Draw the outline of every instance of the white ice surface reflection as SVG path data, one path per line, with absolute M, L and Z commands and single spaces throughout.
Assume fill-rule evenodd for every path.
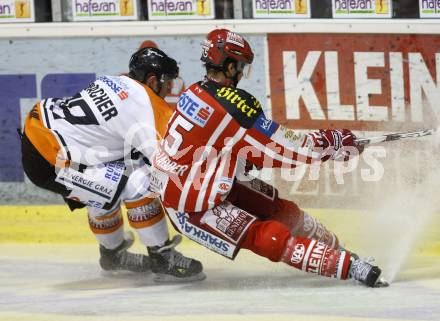
M 360 286 L 349 281 L 340 281 L 322 278 L 296 271 L 283 264 L 275 264 L 243 251 L 234 263 L 214 254 L 197 245 L 181 247 L 182 252 L 203 261 L 208 278 L 200 283 L 173 285 L 158 285 L 153 282 L 151 274 L 142 275 L 124 274 L 104 277 L 98 265 L 98 247 L 90 244 L 79 245 L 73 244 L 60 245 L 42 244 L 0 244 L 0 320 L 205 320 L 276 320 L 440 320 L 440 257 L 413 257 L 389 288 L 371 289 Z M 139 246 L 135 251 L 144 251 Z

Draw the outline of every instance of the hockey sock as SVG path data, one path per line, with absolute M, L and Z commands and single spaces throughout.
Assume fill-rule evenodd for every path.
M 340 279 L 347 279 L 348 277 L 350 264 L 350 253 L 346 251 L 335 250 L 325 243 L 312 239 L 297 237 L 291 237 L 287 242 L 283 253 L 280 260 L 285 263 L 303 271 L 320 275 Z
M 331 248 L 338 249 L 339 243 L 337 236 L 326 228 L 323 224 L 316 219 L 300 209 L 296 203 L 285 199 L 277 198 L 274 202 L 270 203 L 272 207 L 266 210 L 269 214 L 269 218 L 280 222 L 286 225 L 289 229 L 292 235 L 307 238 L 314 239 L 329 245 Z
M 135 201 L 125 201 L 125 205 L 127 210 L 128 221 L 131 227 L 137 231 L 140 241 L 143 245 L 150 246 L 156 246 L 164 244 L 168 240 L 169 236 L 165 215 L 165 211 L 158 199 L 146 197 Z
M 298 221 L 296 227 L 295 225 L 291 231 L 294 236 L 296 236 L 316 240 L 327 245 L 331 248 L 336 249 L 339 247 L 339 241 L 336 235 L 330 231 L 320 222 L 315 218 L 311 216 L 307 213 L 302 210 Z
M 350 253 L 347 251 L 342 251 L 332 248 L 325 243 L 312 239 L 292 236 L 285 225 L 277 221 L 264 221 L 256 220 L 249 228 L 241 247 L 250 250 L 255 253 L 276 262 L 281 261 L 298 269 L 311 273 L 341 279 L 348 279 L 350 263 Z
M 101 213 L 97 210 L 93 208 L 88 207 L 88 212 L 89 226 L 91 230 L 94 234 L 99 243 L 107 249 L 113 249 L 117 247 L 121 244 L 124 239 L 123 223 L 123 219 L 121 213 L 120 207 L 118 205 L 116 208 L 106 213 Z

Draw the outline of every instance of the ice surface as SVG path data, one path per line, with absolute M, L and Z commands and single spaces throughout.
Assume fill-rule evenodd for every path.
M 48 244 L 0 244 L 0 320 L 62 321 L 67 320 L 204 320 L 270 320 L 274 321 L 289 320 L 440 320 L 440 258 L 436 256 L 424 256 L 412 257 L 389 288 L 374 289 L 366 288 L 349 281 L 338 281 L 305 274 L 280 263 L 275 264 L 244 251 L 232 262 L 197 245 L 181 247 L 182 252 L 203 261 L 208 278 L 200 283 L 173 285 L 157 285 L 152 280 L 152 275 L 119 274 L 109 277 L 102 274 L 98 265 L 98 250 L 96 245 L 88 244 L 79 245 L 75 244 L 58 245 Z M 143 248 L 135 247 L 139 253 Z

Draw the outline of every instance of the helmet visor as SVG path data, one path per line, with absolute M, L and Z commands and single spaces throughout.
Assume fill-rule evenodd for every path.
M 163 98 L 168 95 L 172 92 L 173 85 L 176 78 L 176 75 L 169 75 L 163 74 L 160 79 L 159 82 L 158 90 L 157 94 Z
M 236 67 L 239 72 L 242 73 L 243 77 L 248 79 L 249 78 L 251 77 L 252 68 L 252 64 L 248 64 L 243 62 L 238 61 Z
M 162 74 L 161 79 L 160 77 L 160 82 L 162 83 L 171 82 L 179 76 L 176 74 Z

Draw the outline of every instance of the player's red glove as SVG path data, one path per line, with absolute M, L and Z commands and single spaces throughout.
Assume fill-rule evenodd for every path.
M 322 148 L 322 153 L 321 160 L 325 161 L 329 159 L 338 160 L 342 160 L 347 161 L 353 153 L 353 148 L 357 149 L 360 154 L 363 150 L 363 148 L 359 148 L 355 143 L 356 136 L 349 130 L 345 129 L 340 130 L 319 130 L 319 133 L 314 133 L 313 137 L 315 142 L 315 147 Z

